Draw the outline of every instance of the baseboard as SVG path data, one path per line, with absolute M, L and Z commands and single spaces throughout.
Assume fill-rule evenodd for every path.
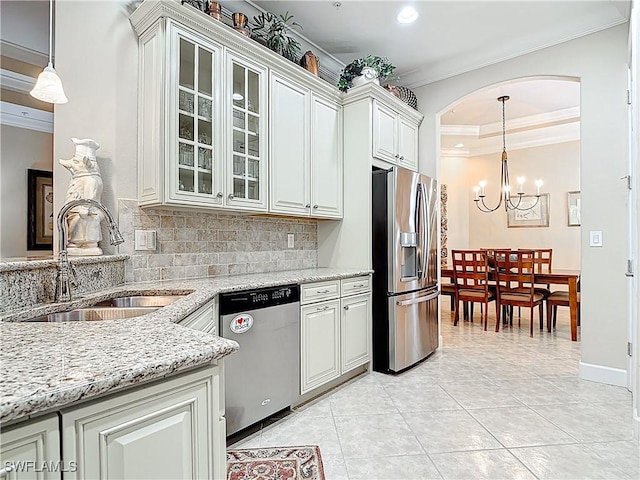
M 580 378 L 591 381 L 612 385 L 619 386 L 627 388 L 627 370 L 608 367 L 580 362 L 579 366 Z

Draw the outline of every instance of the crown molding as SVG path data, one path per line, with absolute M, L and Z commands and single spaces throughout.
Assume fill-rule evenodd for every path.
M 480 130 L 481 126 L 473 125 L 441 125 L 440 128 L 441 135 L 469 136 L 478 137 L 480 136 Z
M 53 133 L 53 113 L 3 101 L 0 104 L 0 124 L 10 126 L 38 131 L 46 133 Z
M 48 63 L 48 55 L 44 53 L 19 45 L 13 43 L 5 40 L 0 40 L 0 54 L 7 57 L 33 65 L 45 67 Z
M 538 128 L 547 126 L 580 121 L 580 107 L 576 106 L 558 110 L 519 118 L 507 121 L 506 130 L 507 133 Z M 502 133 L 502 121 L 479 126 L 479 137 L 498 135 Z
M 29 93 L 33 88 L 36 82 L 35 78 L 5 69 L 0 69 L 0 83 L 2 88 L 22 93 Z

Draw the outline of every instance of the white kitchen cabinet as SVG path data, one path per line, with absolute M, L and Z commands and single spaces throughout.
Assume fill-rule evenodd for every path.
M 183 326 L 215 335 L 218 333 L 218 296 L 199 309 L 179 322 L 179 324 Z
M 371 357 L 371 275 L 367 275 L 337 280 L 332 280 L 301 285 L 301 394 L 307 393 L 335 379 L 359 366 L 369 364 Z
M 46 480 L 60 479 L 62 469 L 72 469 L 73 465 L 61 463 L 60 454 L 60 435 L 58 423 L 58 416 L 54 414 L 38 419 L 30 420 L 8 427 L 3 427 L 0 436 L 0 480 L 25 480 L 29 479 Z
M 159 22 L 140 37 L 139 153 L 138 189 L 140 205 L 170 204 L 194 206 L 222 206 L 223 198 L 219 194 L 223 188 L 224 175 L 222 167 L 222 138 L 224 130 L 224 122 L 220 122 L 223 110 L 220 95 L 222 80 L 221 58 L 222 46 L 170 21 Z
M 227 149 L 226 156 L 229 160 L 227 167 L 225 204 L 236 209 L 263 211 L 267 211 L 267 150 L 266 143 L 267 121 L 267 68 L 245 57 L 228 50 L 226 68 L 229 88 L 223 92 L 228 104 L 229 117 L 227 123 L 230 127 L 227 131 Z
M 340 376 L 340 301 L 336 299 L 307 305 L 301 307 L 301 394 L 307 393 L 315 388 Z
M 343 188 L 341 107 L 335 102 L 312 93 L 310 89 L 272 72 L 270 92 L 270 211 L 274 213 L 322 218 L 341 218 Z
M 220 414 L 221 393 L 219 367 L 213 366 L 172 379 L 149 385 L 128 393 L 115 394 L 91 403 L 62 411 L 63 458 L 76 463 L 78 471 L 65 474 L 65 479 L 123 479 L 194 478 L 225 478 L 225 437 L 224 418 Z
M 373 157 L 417 171 L 418 165 L 418 124 L 414 121 L 375 100 L 373 100 Z
M 371 307 L 371 298 L 370 293 L 367 293 L 358 295 L 341 298 L 341 372 L 344 373 L 369 362 L 371 358 L 371 320 L 372 316 Z

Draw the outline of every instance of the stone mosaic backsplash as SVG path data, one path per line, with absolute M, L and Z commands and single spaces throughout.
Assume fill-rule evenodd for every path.
M 119 227 L 125 239 L 125 243 L 119 246 L 119 253 L 131 256 L 126 269 L 126 282 L 205 277 L 250 273 L 269 272 L 317 267 L 317 219 L 297 219 L 238 214 L 181 210 L 168 208 L 139 208 L 135 200 L 120 199 L 118 204 L 119 216 Z M 157 249 L 153 251 L 134 251 L 134 229 L 149 229 L 157 231 Z M 294 248 L 287 248 L 287 236 L 290 232 L 294 234 Z

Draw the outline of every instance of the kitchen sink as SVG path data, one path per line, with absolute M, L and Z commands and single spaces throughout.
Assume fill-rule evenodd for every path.
M 37 317 L 27 320 L 30 322 L 60 322 L 83 321 L 93 321 L 110 320 L 131 318 L 141 316 L 157 310 L 159 307 L 146 306 L 148 307 L 96 307 L 82 308 L 64 312 L 54 313 Z
M 155 307 L 157 308 L 166 306 L 185 296 L 186 295 L 134 295 L 114 298 L 102 301 L 94 305 L 97 307 L 121 307 L 125 308 L 144 307 Z

